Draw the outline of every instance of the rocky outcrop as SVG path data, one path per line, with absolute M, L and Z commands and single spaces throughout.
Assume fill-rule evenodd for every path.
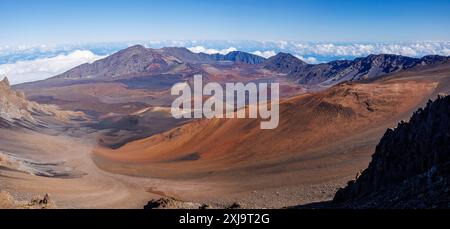
M 144 209 L 243 209 L 248 208 L 247 206 L 243 204 L 238 202 L 234 202 L 228 205 L 220 204 L 197 203 L 180 200 L 172 197 L 170 197 L 166 196 L 158 199 L 153 199 L 149 201 L 148 202 L 144 207 Z
M 10 84 L 8 78 L 6 77 L 1 81 L 0 82 L 0 87 L 5 88 L 10 88 Z
M 200 203 L 187 202 L 171 197 L 162 197 L 164 198 L 150 200 L 144 207 L 144 209 L 198 209 L 202 207 L 204 205 L 198 204 Z
M 424 109 L 420 109 L 414 113 L 409 122 L 401 121 L 396 129 L 388 129 L 377 146 L 369 165 L 355 181 L 350 181 L 346 187 L 337 191 L 332 204 L 343 207 L 360 208 L 450 208 L 450 96 L 441 95 L 434 101 L 429 101 Z
M 39 121 L 41 117 L 52 117 L 56 121 L 67 121 L 73 118 L 82 118 L 83 114 L 79 112 L 72 112 L 59 110 L 56 106 L 48 105 L 42 105 L 28 100 L 23 92 L 13 90 L 10 86 L 7 78 L 4 78 L 0 83 L 0 127 L 6 127 L 19 126 L 29 128 L 33 128 L 37 126 L 42 126 L 43 123 Z
M 55 203 L 50 197 L 47 193 L 43 197 L 39 195 L 34 196 L 30 201 L 22 201 L 18 200 L 8 192 L 4 191 L 0 191 L 0 209 L 53 209 L 57 208 L 56 204 Z
M 301 84 L 313 85 L 314 84 L 333 85 L 345 81 L 355 81 L 371 79 L 390 73 L 398 72 L 420 66 L 440 64 L 450 63 L 450 58 L 442 56 L 425 56 L 421 58 L 414 58 L 397 55 L 383 54 L 375 55 L 371 55 L 361 58 L 357 58 L 353 61 L 347 60 L 340 60 L 327 63 L 317 64 L 307 64 L 293 56 L 289 56 L 285 53 L 281 53 L 268 60 L 265 64 L 265 68 L 277 72 L 285 74 L 290 78 Z
M 10 88 L 9 82 L 7 78 L 4 78 L 0 83 L 0 120 L 3 120 L 3 124 L 10 122 L 14 122 L 14 120 L 25 120 L 29 122 L 36 122 L 29 111 L 35 108 L 35 104 L 27 101 L 23 93 L 16 92 Z

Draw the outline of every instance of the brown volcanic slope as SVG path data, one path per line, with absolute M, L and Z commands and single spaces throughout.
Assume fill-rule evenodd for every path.
M 132 142 L 116 150 L 101 148 L 95 150 L 95 161 L 100 168 L 113 172 L 141 176 L 181 179 L 204 179 L 219 182 L 230 181 L 235 192 L 299 185 L 313 185 L 334 182 L 341 185 L 359 170 L 366 167 L 370 158 L 370 154 L 386 128 L 394 126 L 399 120 L 406 117 L 435 93 L 449 89 L 450 65 L 445 65 L 413 72 L 406 72 L 391 76 L 369 83 L 340 84 L 320 93 L 302 95 L 283 101 L 280 106 L 280 124 L 276 130 L 260 130 L 259 120 L 241 119 L 200 120 L 152 137 Z

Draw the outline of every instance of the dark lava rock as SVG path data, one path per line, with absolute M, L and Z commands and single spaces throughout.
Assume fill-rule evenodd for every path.
M 327 85 L 332 85 L 346 81 L 356 81 L 373 79 L 384 75 L 410 69 L 419 66 L 450 63 L 450 57 L 433 55 L 420 58 L 415 58 L 389 54 L 375 54 L 365 57 L 357 58 L 353 60 L 342 60 L 332 61 L 328 63 L 312 64 L 307 64 L 294 56 L 286 53 L 280 53 L 268 59 L 264 64 L 264 68 L 276 72 L 286 74 L 290 78 L 301 84 L 313 85 L 321 83 Z
M 420 109 L 414 113 L 409 122 L 399 122 L 397 129 L 388 129 L 377 146 L 376 150 L 368 167 L 355 181 L 350 181 L 345 188 L 338 190 L 333 200 L 333 205 L 346 208 L 448 208 L 450 203 L 450 96 L 440 96 L 434 101 L 429 101 L 424 109 Z

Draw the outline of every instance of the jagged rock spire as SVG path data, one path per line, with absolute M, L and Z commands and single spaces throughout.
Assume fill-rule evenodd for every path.
M 0 82 L 3 84 L 7 86 L 8 87 L 10 87 L 10 85 L 9 81 L 7 77 L 4 77 L 2 81 Z
M 395 129 L 391 129 L 386 132 L 377 146 L 367 169 L 355 180 L 348 183 L 346 187 L 337 192 L 333 200 L 334 204 L 343 204 L 352 208 L 433 208 L 447 208 L 450 204 L 448 196 L 448 190 L 450 179 L 450 148 L 448 144 L 450 140 L 449 134 L 450 130 L 450 97 L 440 93 L 435 101 L 429 100 L 425 107 L 420 109 L 413 114 L 409 122 L 402 122 Z

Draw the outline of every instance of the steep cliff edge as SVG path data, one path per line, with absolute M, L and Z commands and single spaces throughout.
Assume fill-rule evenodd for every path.
M 333 200 L 333 205 L 346 208 L 450 208 L 450 96 L 441 95 L 434 101 L 428 101 L 426 107 L 415 112 L 409 122 L 400 122 L 396 129 L 388 129 L 377 146 L 369 166 L 353 181 L 348 182 L 347 186 L 337 192 Z

